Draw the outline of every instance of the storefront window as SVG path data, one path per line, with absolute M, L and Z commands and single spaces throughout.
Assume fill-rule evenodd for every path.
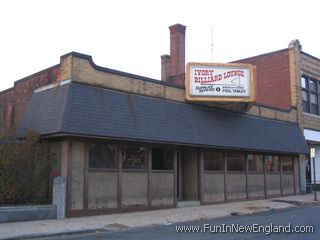
M 275 156 L 267 155 L 265 156 L 266 170 L 266 171 L 271 172 L 279 172 L 280 170 L 280 165 L 279 156 Z
M 100 168 L 113 169 L 118 168 L 118 150 L 117 146 L 113 144 L 96 143 L 89 145 L 89 168 Z
M 244 153 L 226 153 L 227 169 L 227 171 L 246 171 L 246 163 Z
M 152 169 L 155 170 L 173 170 L 174 157 L 174 153 L 173 150 L 168 149 L 156 148 L 152 148 Z
M 248 165 L 248 171 L 263 172 L 264 169 L 263 164 L 263 155 L 257 155 L 249 154 L 247 155 Z
M 223 171 L 224 169 L 224 165 L 223 154 L 222 152 L 206 150 L 204 151 L 203 152 L 204 170 L 207 171 Z
M 293 158 L 288 156 L 283 156 L 281 157 L 281 161 L 282 171 L 285 172 L 293 172 L 294 169 L 293 164 Z
M 123 151 L 123 169 L 146 169 L 147 149 L 146 147 L 138 146 L 124 146 Z

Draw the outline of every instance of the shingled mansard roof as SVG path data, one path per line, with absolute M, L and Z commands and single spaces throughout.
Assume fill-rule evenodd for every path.
M 44 136 L 65 136 L 72 135 L 144 141 L 149 142 L 157 142 L 220 148 L 230 148 L 269 152 L 292 153 L 307 153 L 308 149 L 303 136 L 297 124 L 260 118 L 246 115 L 233 113 L 195 105 L 142 96 L 96 87 L 71 82 L 67 84 L 34 93 L 21 124 L 18 133 L 21 137 L 27 129 L 34 129 Z

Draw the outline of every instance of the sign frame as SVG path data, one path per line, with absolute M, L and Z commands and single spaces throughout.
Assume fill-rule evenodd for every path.
M 247 103 L 256 101 L 256 67 L 251 64 L 235 63 L 207 63 L 193 62 L 189 62 L 186 67 L 185 90 L 185 97 L 188 101 L 192 101 L 215 102 L 242 102 Z M 237 68 L 248 69 L 250 76 L 250 91 L 249 96 L 192 96 L 190 87 L 191 83 L 190 84 L 191 79 L 190 72 L 192 66 L 207 67 L 211 67 L 224 68 L 228 69 Z

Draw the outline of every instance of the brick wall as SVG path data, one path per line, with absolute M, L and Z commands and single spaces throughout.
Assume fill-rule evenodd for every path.
M 11 88 L 0 93 L 0 128 L 3 129 L 9 129 L 12 125 L 13 127 L 14 115 L 13 117 L 14 111 L 14 90 L 15 89 Z
M 234 62 L 254 64 L 257 68 L 257 103 L 278 108 L 285 109 L 289 109 L 291 106 L 290 72 L 289 49 L 286 49 L 278 51 L 254 57 L 241 60 Z
M 312 129 L 314 130 L 318 130 L 319 132 L 320 128 L 320 118 L 319 116 L 315 116 L 310 114 L 303 113 L 302 116 L 302 124 L 304 128 Z
M 315 79 L 320 80 L 320 59 L 318 59 L 312 56 L 305 53 L 302 53 L 301 55 L 302 59 L 301 66 L 301 70 L 302 74 L 304 74 Z
M 20 80 L 14 83 L 14 87 L 1 92 L 0 93 L 0 129 L 4 130 L 12 128 L 18 126 L 21 120 L 30 100 L 34 90 L 42 86 L 52 83 L 56 81 L 60 78 L 60 70 L 59 66 L 55 66 L 48 69 L 42 71 Z

